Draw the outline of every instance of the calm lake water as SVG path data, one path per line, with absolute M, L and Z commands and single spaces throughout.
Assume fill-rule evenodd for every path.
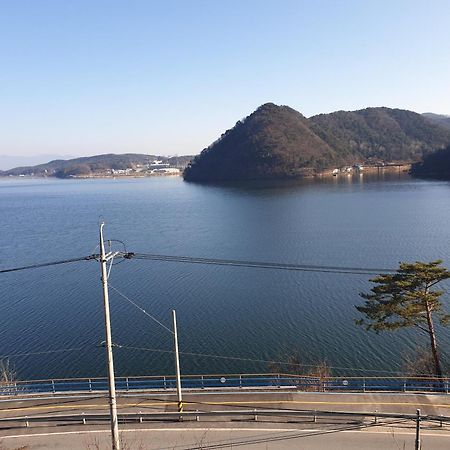
M 380 178 L 365 175 L 357 178 L 346 177 L 320 182 L 286 183 L 274 185 L 206 186 L 184 183 L 179 177 L 120 180 L 0 180 L 0 268 L 4 268 L 87 255 L 96 251 L 99 220 L 106 220 L 106 238 L 123 240 L 131 251 L 160 254 L 308 264 L 396 268 L 399 261 L 443 259 L 450 266 L 450 183 L 414 180 L 405 175 Z M 376 335 L 354 325 L 358 313 L 353 306 L 362 302 L 358 292 L 370 290 L 370 276 L 296 272 L 132 260 L 113 266 L 110 283 L 170 328 L 170 309 L 177 309 L 181 351 L 244 358 L 239 360 L 183 355 L 181 362 L 183 373 L 228 373 L 268 371 L 268 364 L 250 360 L 279 360 L 298 351 L 307 365 L 326 358 L 337 374 L 378 374 L 401 370 L 401 355 L 428 341 L 414 330 Z M 100 345 L 104 338 L 99 264 L 92 261 L 1 275 L 0 356 L 8 356 L 20 378 L 35 378 L 107 375 L 103 349 Z M 173 369 L 171 334 L 112 291 L 111 304 L 114 343 L 129 347 L 114 350 L 117 375 L 171 374 Z M 450 331 L 438 328 L 441 349 L 449 349 Z M 51 353 L 39 353 L 70 348 L 76 350 Z M 144 351 L 136 348 L 157 349 L 161 352 Z M 445 294 L 445 303 L 450 306 L 449 294 Z

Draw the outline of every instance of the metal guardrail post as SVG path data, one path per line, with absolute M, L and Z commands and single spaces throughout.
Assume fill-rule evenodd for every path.
M 196 421 L 199 422 L 200 421 L 200 417 L 198 413 L 200 412 L 197 410 L 196 411 L 197 415 L 196 413 Z
M 130 378 L 126 377 L 126 390 L 129 391 L 129 379 Z
M 278 382 L 277 387 L 280 388 L 281 388 L 280 375 L 278 372 L 277 377 L 277 384 Z
M 143 423 L 142 412 L 143 411 L 139 411 L 139 423 Z
M 366 380 L 367 379 L 363 378 L 363 391 L 365 394 L 366 390 Z
M 88 380 L 89 384 L 89 392 L 92 392 L 92 383 L 91 379 Z
M 27 429 L 29 426 L 28 416 L 25 416 L 25 422 Z
M 242 388 L 242 375 L 239 375 L 239 387 Z
M 55 384 L 53 379 L 51 380 L 52 384 L 52 392 L 55 393 Z
M 202 374 L 201 379 L 202 389 L 204 389 L 204 377 Z
M 420 438 L 420 420 L 421 422 L 420 415 L 420 409 L 417 409 L 416 428 L 415 448 L 415 450 L 420 450 L 421 445 Z
M 403 392 L 406 392 L 406 380 L 403 380 Z
M 255 408 L 254 410 L 254 420 L 257 421 L 258 419 L 257 412 L 256 414 L 257 410 Z
M 378 422 L 378 417 L 377 415 L 378 411 L 376 410 L 375 409 L 374 423 L 377 424 Z
M 317 421 L 317 412 L 318 411 L 314 410 L 313 422 L 316 423 Z
M 448 379 L 445 383 L 446 394 L 450 393 L 449 392 L 449 383 Z
M 84 415 L 86 413 L 82 412 L 82 421 L 83 425 L 86 425 L 86 419 Z
M 165 375 L 163 378 L 164 386 L 164 390 L 168 389 L 167 388 L 166 379 Z

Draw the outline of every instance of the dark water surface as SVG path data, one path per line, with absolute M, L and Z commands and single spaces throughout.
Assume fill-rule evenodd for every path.
M 99 218 L 106 220 L 106 237 L 124 240 L 129 250 L 148 253 L 293 263 L 396 268 L 399 261 L 443 259 L 450 266 L 450 183 L 414 180 L 404 175 L 381 178 L 362 177 L 277 185 L 205 186 L 185 183 L 179 178 L 164 178 L 121 180 L 0 180 L 0 268 L 86 255 L 96 251 Z M 295 272 L 131 260 L 113 267 L 110 283 L 169 327 L 171 308 L 177 310 L 181 351 L 239 357 L 246 361 L 184 355 L 181 362 L 184 373 L 256 372 L 269 370 L 266 363 L 249 360 L 273 360 L 298 350 L 308 364 L 324 358 L 341 374 L 360 374 L 356 369 L 397 371 L 401 368 L 401 355 L 427 340 L 413 330 L 381 335 L 366 332 L 353 324 L 358 315 L 354 305 L 362 301 L 357 293 L 370 289 L 369 276 Z M 97 262 L 85 262 L 0 275 L 0 356 L 9 355 L 20 378 L 32 378 L 105 375 L 104 349 L 98 346 L 104 340 L 100 274 Z M 171 351 L 171 334 L 111 291 L 113 342 L 126 346 Z M 115 350 L 116 373 L 120 375 L 166 374 L 174 372 L 171 353 L 119 348 Z M 450 331 L 438 329 L 442 350 L 450 345 Z M 73 351 L 27 355 L 22 354 L 81 347 Z

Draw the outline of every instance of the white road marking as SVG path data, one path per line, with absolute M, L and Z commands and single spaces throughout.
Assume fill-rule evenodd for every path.
M 321 431 L 325 431 L 331 433 L 336 432 L 349 433 L 384 434 L 392 434 L 392 430 L 385 431 L 357 430 L 346 430 L 332 429 L 328 430 L 314 429 L 298 429 L 276 428 L 157 428 L 147 428 L 143 429 L 122 429 L 121 432 L 126 433 L 147 432 L 151 431 L 152 433 L 157 432 L 216 432 L 230 431 L 237 432 L 241 431 L 262 432 L 301 432 L 308 433 Z M 0 436 L 0 439 L 9 439 L 35 437 L 43 437 L 55 435 L 87 434 L 104 433 L 110 433 L 110 430 L 86 430 L 84 431 L 74 431 L 47 433 L 27 434 L 4 436 Z M 422 435 L 426 436 L 443 437 L 450 437 L 450 434 L 440 433 L 432 433 L 422 429 Z M 390 429 L 395 428 L 395 435 L 407 435 L 414 436 L 415 432 L 398 431 L 398 429 L 394 427 L 389 427 Z

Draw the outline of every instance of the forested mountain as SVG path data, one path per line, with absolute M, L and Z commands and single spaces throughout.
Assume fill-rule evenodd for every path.
M 184 176 L 186 180 L 212 181 L 287 177 L 300 175 L 307 169 L 316 169 L 331 163 L 339 164 L 341 160 L 335 151 L 323 140 L 311 130 L 309 121 L 298 112 L 286 106 L 279 106 L 269 103 L 260 107 L 252 114 L 242 121 L 237 122 L 234 128 L 225 132 L 220 138 L 193 160 L 189 166 L 185 169 Z
M 311 117 L 312 129 L 332 146 L 340 155 L 348 155 L 354 158 L 361 158 L 365 160 L 369 158 L 388 161 L 416 161 L 421 159 L 422 155 L 439 148 L 443 147 L 449 143 L 450 131 L 425 119 L 422 115 L 411 111 L 381 107 L 377 108 L 369 108 L 352 112 L 341 111 L 329 114 L 323 114 Z
M 420 114 L 405 110 L 384 108 L 372 108 L 351 112 L 341 111 L 329 114 L 321 114 L 308 119 L 292 108 L 269 103 L 261 106 L 253 113 L 227 131 L 216 141 L 198 155 L 184 171 L 184 178 L 188 181 L 222 181 L 293 177 L 305 175 L 346 164 L 373 162 L 411 162 L 420 160 L 423 155 L 450 144 L 450 130 L 431 122 Z
M 450 116 L 431 113 L 423 113 L 422 116 L 423 116 L 430 121 L 434 123 L 445 127 L 450 130 Z
M 450 180 L 450 146 L 445 149 L 442 149 L 425 156 L 422 162 L 414 164 L 411 171 L 412 175 L 420 177 L 431 178 L 446 180 Z

